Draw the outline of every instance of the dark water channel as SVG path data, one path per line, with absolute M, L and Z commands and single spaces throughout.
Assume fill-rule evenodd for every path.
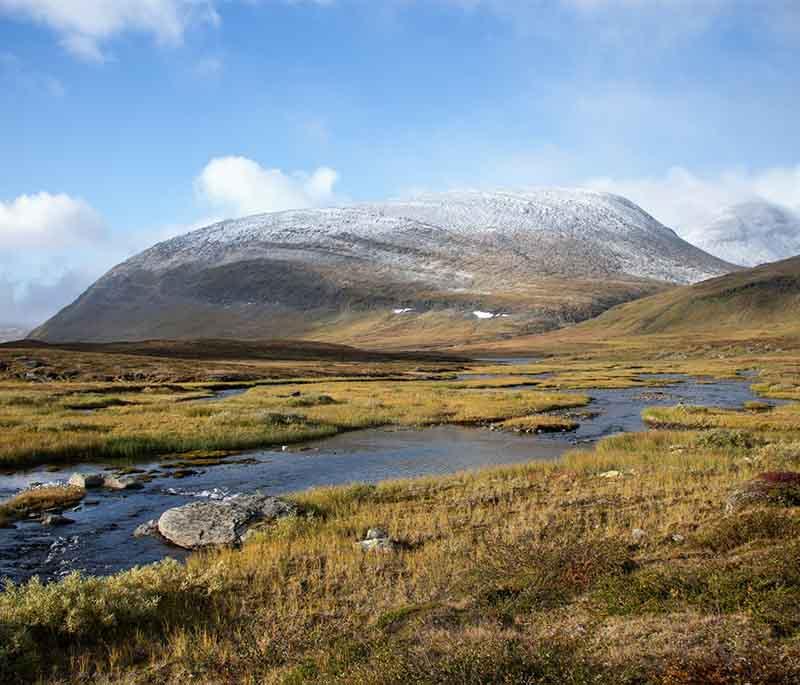
M 0 529 L 0 576 L 19 581 L 37 574 L 44 579 L 54 579 L 76 569 L 95 574 L 106 574 L 169 556 L 183 558 L 186 553 L 154 538 L 132 538 L 132 532 L 138 525 L 159 516 L 164 510 L 200 498 L 220 498 L 233 493 L 260 490 L 273 495 L 319 486 L 450 473 L 471 468 L 557 458 L 568 449 L 615 433 L 645 430 L 640 414 L 645 407 L 680 403 L 735 408 L 755 398 L 746 379 L 708 382 L 670 375 L 660 377 L 665 386 L 614 390 L 590 390 L 592 402 L 586 409 L 597 416 L 580 420 L 580 429 L 568 434 L 529 436 L 477 428 L 439 426 L 422 429 L 372 429 L 348 433 L 285 451 L 259 450 L 245 454 L 253 463 L 231 463 L 206 468 L 181 480 L 158 475 L 141 490 L 125 492 L 91 491 L 77 508 L 64 514 L 75 522 L 59 528 L 46 528 L 36 521 L 21 522 L 13 529 Z M 59 471 L 35 470 L 0 476 L 0 500 L 34 483 L 64 481 L 74 472 L 95 472 L 103 468 L 102 464 L 66 467 Z M 508 388 L 508 392 L 524 392 L 535 385 Z M 221 401 L 238 391 L 227 391 L 213 399 Z M 139 466 L 144 469 L 159 469 L 159 462 Z

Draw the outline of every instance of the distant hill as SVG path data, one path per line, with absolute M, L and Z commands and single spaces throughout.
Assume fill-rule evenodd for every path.
M 13 340 L 18 340 L 26 337 L 29 330 L 21 326 L 8 324 L 0 324 L 0 343 Z
M 728 261 L 746 266 L 753 266 L 785 259 L 800 253 L 800 215 L 784 207 L 760 200 L 735 205 L 724 209 L 709 224 L 693 227 L 683 234 L 686 239 L 708 252 Z
M 422 347 L 492 339 L 545 330 L 589 318 L 618 303 L 656 292 L 667 283 L 690 283 L 737 268 L 690 245 L 637 206 L 618 196 L 582 190 L 551 189 L 517 193 L 458 192 L 424 196 L 413 201 L 282 212 L 223 222 L 159 244 L 112 269 L 70 305 L 30 335 L 46 341 L 104 341 L 158 338 L 304 338 L 376 347 Z
M 800 329 L 800 256 L 705 281 L 688 287 L 678 288 L 614 308 L 580 327 L 585 333 L 594 331 L 617 335 L 677 334 L 698 331 L 706 333 L 723 330 L 750 330 L 757 327 L 784 327 L 788 325 Z

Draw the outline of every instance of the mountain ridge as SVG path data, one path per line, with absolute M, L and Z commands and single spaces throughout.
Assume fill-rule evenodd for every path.
M 660 290 L 664 283 L 688 283 L 733 270 L 737 267 L 702 252 L 627 199 L 593 190 L 545 189 L 517 193 L 465 191 L 420 196 L 412 200 L 361 204 L 347 207 L 283 211 L 224 221 L 160 243 L 113 268 L 70 305 L 30 335 L 48 341 L 85 340 L 103 341 L 160 337 L 305 337 L 353 343 L 336 337 L 335 328 L 381 317 L 377 325 L 393 331 L 401 314 L 410 331 L 419 317 L 434 313 L 438 327 L 445 319 L 456 325 L 461 336 L 509 335 L 520 330 L 542 329 L 594 315 L 611 305 Z

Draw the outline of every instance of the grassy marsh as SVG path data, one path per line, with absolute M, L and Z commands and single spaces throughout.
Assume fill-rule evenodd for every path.
M 4 682 L 109 683 L 240 683 L 273 685 L 429 685 L 494 683 L 671 685 L 716 684 L 789 685 L 800 681 L 800 580 L 796 565 L 800 507 L 756 506 L 726 516 L 724 503 L 730 489 L 764 471 L 800 471 L 800 425 L 795 404 L 770 410 L 661 409 L 659 430 L 607 438 L 591 450 L 572 450 L 560 460 L 431 478 L 311 490 L 294 496 L 304 514 L 264 530 L 242 548 L 193 554 L 185 566 L 170 561 L 100 579 L 73 575 L 58 583 L 9 586 L 0 596 L 0 673 Z M 357 379 L 319 379 L 254 386 L 242 395 L 211 403 L 176 402 L 200 387 L 119 394 L 103 384 L 92 386 L 92 402 L 123 398 L 90 412 L 67 408 L 75 399 L 69 385 L 4 387 L 0 396 L 0 419 L 8 424 L 2 455 L 26 446 L 23 462 L 47 447 L 72 450 L 76 458 L 109 454 L 124 440 L 147 439 L 130 453 L 183 452 L 185 459 L 224 456 L 229 446 L 306 439 L 309 430 L 334 432 L 373 425 L 444 423 L 503 423 L 513 428 L 570 420 L 541 413 L 586 404 L 580 388 L 656 386 L 645 373 L 684 373 L 730 378 L 758 367 L 754 382 L 789 393 L 800 387 L 799 361 L 790 355 L 764 358 L 748 354 L 727 358 L 635 359 L 571 356 L 501 370 L 507 378 L 469 381 L 407 379 L 393 384 Z M 385 526 L 403 547 L 391 554 L 365 554 L 353 544 L 375 525 Z M 510 390 L 519 378 L 538 384 L 536 390 Z M 475 365 L 472 373 L 492 373 L 490 365 Z
M 150 392 L 125 393 L 69 393 L 69 387 L 53 384 L 45 389 L 0 390 L 0 420 L 6 428 L 0 435 L 0 465 L 15 467 L 47 462 L 145 458 L 199 451 L 235 451 L 264 446 L 289 444 L 329 436 L 347 430 L 385 425 L 421 426 L 439 423 L 471 424 L 498 421 L 558 409 L 587 405 L 587 396 L 566 393 L 457 388 L 444 381 L 415 381 L 387 383 L 335 379 L 254 386 L 243 394 L 212 403 L 191 402 L 208 395 L 188 388 L 164 393 L 154 386 Z

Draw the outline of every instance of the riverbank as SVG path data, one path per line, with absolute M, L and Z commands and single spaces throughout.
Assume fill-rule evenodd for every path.
M 51 465 L 0 475 L 0 500 L 12 496 L 27 502 L 25 488 L 71 480 L 72 473 L 90 474 L 99 472 L 138 485 L 140 489 L 91 488 L 87 501 L 65 511 L 35 513 L 16 508 L 18 522 L 0 533 L 0 574 L 20 583 L 36 574 L 48 582 L 76 570 L 98 575 L 106 575 L 171 556 L 182 559 L 185 553 L 156 539 L 132 539 L 133 530 L 160 516 L 167 509 L 184 504 L 262 490 L 274 495 L 292 493 L 315 487 L 359 482 L 372 484 L 389 479 L 448 474 L 467 469 L 556 459 L 577 445 L 590 446 L 607 435 L 646 430 L 641 415 L 646 408 L 668 408 L 676 404 L 713 406 L 735 410 L 756 401 L 747 379 L 698 382 L 680 375 L 643 376 L 638 386 L 584 391 L 591 401 L 588 406 L 494 422 L 482 421 L 480 426 L 451 424 L 374 428 L 346 431 L 335 436 L 291 446 L 258 449 L 236 455 L 204 452 L 138 461 Z M 535 384 L 511 384 L 505 375 L 482 374 L 478 381 L 494 394 L 493 382 L 511 396 L 539 397 Z M 192 401 L 221 414 L 239 410 L 235 398 L 248 399 L 239 391 L 223 391 L 215 396 Z M 54 527 L 40 525 L 43 516 L 62 512 L 70 521 L 69 525 Z M 449 392 L 476 391 L 472 381 L 448 383 Z M 669 384 L 658 388 L 648 385 L 655 380 Z M 304 400 L 305 395 L 285 396 L 292 401 Z
M 69 578 L 56 585 L 10 587 L 0 598 L 6 679 L 50 675 L 55 681 L 109 683 L 171 682 L 358 683 L 540 682 L 545 683 L 681 683 L 716 682 L 793 683 L 800 674 L 800 580 L 796 564 L 800 524 L 795 507 L 761 505 L 726 516 L 725 502 L 732 489 L 763 471 L 798 469 L 796 443 L 705 439 L 704 433 L 659 431 L 604 439 L 594 451 L 573 451 L 558 462 L 529 464 L 437 478 L 313 490 L 294 498 L 305 514 L 266 531 L 240 550 L 221 550 L 192 556 L 184 567 L 170 561 L 104 579 Z M 399 543 L 396 551 L 366 554 L 353 544 L 375 525 L 384 526 Z

